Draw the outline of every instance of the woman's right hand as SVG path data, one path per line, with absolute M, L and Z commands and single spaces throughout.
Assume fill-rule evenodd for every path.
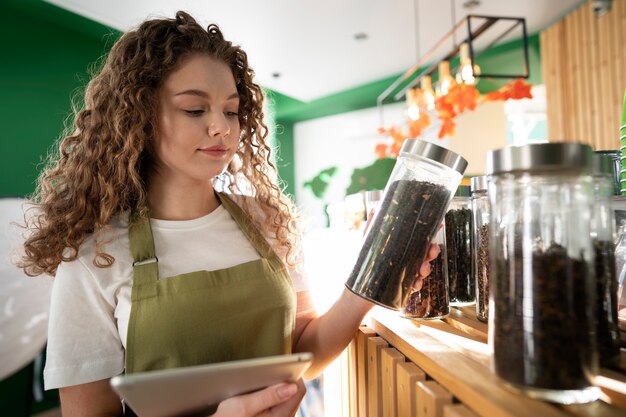
M 271 386 L 259 391 L 248 394 L 236 396 L 223 401 L 219 405 L 216 412 L 212 417 L 293 417 L 296 413 L 301 402 L 306 392 L 306 388 L 301 378 L 297 383 L 283 383 Z

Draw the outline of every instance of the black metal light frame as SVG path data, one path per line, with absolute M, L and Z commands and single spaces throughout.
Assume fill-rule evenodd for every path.
M 522 78 L 527 79 L 529 75 L 529 64 L 528 39 L 525 18 L 519 17 L 489 16 L 483 15 L 467 15 L 452 28 L 438 43 L 419 59 L 417 63 L 392 83 L 377 99 L 377 103 L 381 120 L 381 126 L 384 126 L 383 113 L 382 107 L 386 100 L 393 95 L 393 102 L 397 102 L 405 97 L 407 90 L 417 85 L 423 77 L 431 75 L 437 71 L 439 62 L 452 59 L 459 53 L 462 44 L 466 42 L 468 44 L 472 69 L 472 75 L 476 78 L 488 78 L 511 79 Z M 474 74 L 475 62 L 475 56 L 474 41 L 499 21 L 512 21 L 513 23 L 510 28 L 502 33 L 487 46 L 484 51 L 488 50 L 499 41 L 521 25 L 524 61 L 523 66 L 523 73 L 517 74 L 494 74 L 486 73 Z M 441 59 L 420 72 L 420 68 L 428 63 L 433 54 L 449 41 L 462 26 L 466 26 L 467 32 L 465 39 L 458 41 L 450 52 Z M 484 19 L 484 23 L 478 27 L 472 27 L 471 19 Z M 397 93 L 396 89 L 404 83 L 406 83 Z

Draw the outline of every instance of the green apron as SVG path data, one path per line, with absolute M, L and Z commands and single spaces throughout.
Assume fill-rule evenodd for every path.
M 213 271 L 200 271 L 183 274 L 159 280 L 157 259 L 149 220 L 133 222 L 129 230 L 130 246 L 134 261 L 133 266 L 132 302 L 126 343 L 125 372 L 130 373 L 243 359 L 290 353 L 295 322 L 296 300 L 290 277 L 284 265 L 243 210 L 226 195 L 218 194 L 222 204 L 234 219 L 262 258 L 232 267 Z

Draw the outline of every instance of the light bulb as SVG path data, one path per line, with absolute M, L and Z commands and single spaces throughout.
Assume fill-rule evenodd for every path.
M 427 110 L 433 110 L 435 107 L 435 94 L 432 85 L 431 76 L 424 76 L 421 81 L 421 89 L 423 93 L 423 97 L 426 103 Z
M 446 95 L 455 82 L 454 78 L 450 74 L 450 69 L 448 61 L 443 61 L 439 63 L 439 77 L 438 92 L 440 96 Z
M 460 63 L 459 70 L 456 75 L 456 80 L 459 84 L 464 83 L 462 84 L 472 85 L 476 83 L 476 79 L 474 75 L 480 74 L 480 68 L 476 64 L 472 70 L 471 61 L 469 51 L 469 47 L 467 43 L 462 43 L 460 46 Z
M 410 89 L 406 92 L 407 114 L 408 118 L 414 121 L 418 120 L 420 116 L 419 101 L 419 91 L 416 89 Z
M 415 104 L 413 104 L 409 106 L 407 110 L 407 117 L 413 121 L 419 120 L 420 114 L 419 107 Z

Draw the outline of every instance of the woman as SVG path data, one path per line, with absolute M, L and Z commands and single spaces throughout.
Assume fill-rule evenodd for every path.
M 255 82 L 244 51 L 225 40 L 216 25 L 203 29 L 188 13 L 178 12 L 175 19 L 154 19 L 123 35 L 114 45 L 104 65 L 87 87 L 84 108 L 76 113 L 73 133 L 60 142 L 60 153 L 42 174 L 34 200 L 39 213 L 29 223 L 32 233 L 25 244 L 26 255 L 21 265 L 30 276 L 45 273 L 56 276 L 51 303 L 45 383 L 48 389 L 59 387 L 63 416 L 122 415 L 122 405 L 108 384 L 111 377 L 120 374 L 304 351 L 314 352 L 314 362 L 305 377 L 314 377 L 346 347 L 371 304 L 345 290 L 329 312 L 318 317 L 311 305 L 305 283 L 296 271 L 299 248 L 295 210 L 276 184 L 262 111 L 263 92 Z M 301 380 L 296 384 L 280 384 L 258 392 L 229 399 L 220 404 L 215 416 L 293 416 L 305 391 Z

